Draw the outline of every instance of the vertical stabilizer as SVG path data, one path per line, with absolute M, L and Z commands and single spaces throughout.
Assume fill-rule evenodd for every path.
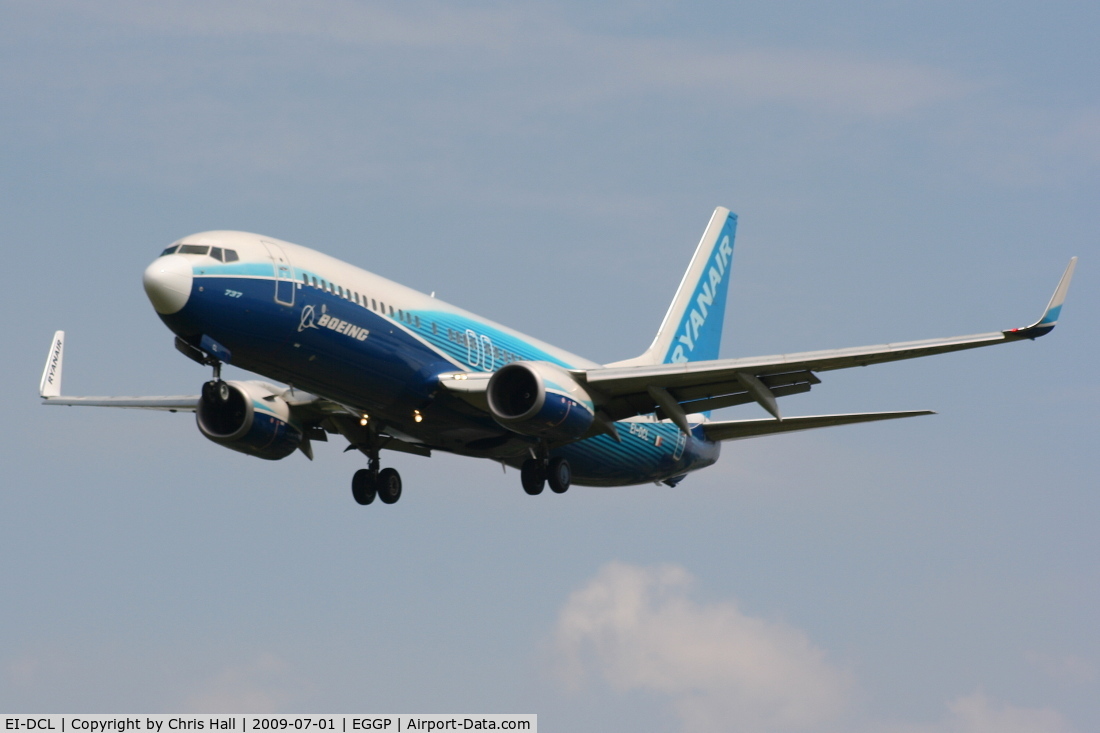
M 717 359 L 719 354 L 736 229 L 737 216 L 724 207 L 717 207 L 714 212 L 651 346 L 641 356 L 607 366 L 624 366 L 710 360 Z

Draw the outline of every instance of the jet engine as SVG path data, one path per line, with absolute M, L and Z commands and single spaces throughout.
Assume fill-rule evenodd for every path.
M 294 452 L 303 441 L 303 431 L 292 422 L 289 405 L 280 395 L 281 390 L 265 383 L 212 380 L 204 384 L 196 412 L 196 422 L 201 433 L 211 441 L 245 454 L 269 460 L 282 459 Z
M 498 423 L 514 432 L 555 441 L 579 439 L 587 432 L 594 419 L 593 402 L 589 395 L 568 371 L 547 362 L 516 362 L 505 366 L 496 371 L 489 382 L 486 394 L 491 414 Z

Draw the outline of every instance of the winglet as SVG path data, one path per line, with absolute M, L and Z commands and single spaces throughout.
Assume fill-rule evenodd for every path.
M 1035 339 L 1052 331 L 1056 324 L 1072 278 L 1078 258 L 1076 256 L 1071 259 L 1054 292 L 1041 319 L 1029 326 L 1023 328 L 1013 329 L 1004 332 L 1006 337 Z
M 44 398 L 58 397 L 61 393 L 62 361 L 63 357 L 64 331 L 59 330 L 55 334 L 48 355 L 40 383 L 40 396 Z

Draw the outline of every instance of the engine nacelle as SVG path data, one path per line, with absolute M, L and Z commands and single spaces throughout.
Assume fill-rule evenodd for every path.
M 196 412 L 197 425 L 202 434 L 212 441 L 231 449 L 253 456 L 270 460 L 282 459 L 294 452 L 302 442 L 303 436 L 301 429 L 292 423 L 289 404 L 279 396 L 280 389 L 260 382 L 211 381 L 204 384 Z
M 517 362 L 504 366 L 495 372 L 488 384 L 486 394 L 491 414 L 498 423 L 517 433 L 552 440 L 570 440 L 579 438 L 587 432 L 594 419 L 594 405 L 587 392 L 566 370 L 546 362 Z

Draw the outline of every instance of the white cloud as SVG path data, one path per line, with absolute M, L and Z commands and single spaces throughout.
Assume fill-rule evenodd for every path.
M 989 700 L 983 692 L 977 692 L 971 695 L 959 697 L 948 706 L 950 713 L 944 720 L 932 725 L 899 726 L 889 727 L 890 733 L 1073 733 L 1073 728 L 1058 712 L 1048 708 L 1022 708 Z
M 1055 709 L 1019 707 L 988 698 L 982 690 L 950 701 L 942 719 L 928 724 L 869 719 L 853 701 L 858 689 L 852 674 L 828 662 L 826 652 L 812 643 L 803 632 L 784 623 L 745 615 L 732 600 L 701 604 L 688 597 L 695 581 L 684 568 L 674 565 L 643 567 L 614 562 L 605 565 L 589 583 L 571 594 L 558 616 L 555 641 L 563 678 L 572 689 L 582 689 L 594 676 L 621 693 L 654 693 L 668 700 L 677 714 L 684 732 L 739 731 L 855 730 L 882 733 L 1075 733 L 1071 724 Z
M 645 690 L 669 696 L 687 731 L 766 730 L 802 730 L 837 717 L 845 710 L 852 682 L 849 674 L 829 664 L 823 651 L 812 644 L 802 632 L 783 623 L 744 615 L 734 602 L 696 603 L 687 596 L 693 581 L 685 569 L 670 565 L 646 568 L 615 562 L 606 565 L 588 585 L 572 594 L 560 614 L 557 626 L 557 647 L 563 661 L 563 672 L 568 683 L 578 686 L 592 673 L 620 691 Z
M 276 712 L 284 708 L 291 697 L 291 689 L 299 687 L 289 679 L 289 664 L 271 654 L 264 654 L 245 664 L 228 666 L 200 686 L 186 701 L 183 706 L 184 711 L 210 713 L 252 712 L 261 713 Z

